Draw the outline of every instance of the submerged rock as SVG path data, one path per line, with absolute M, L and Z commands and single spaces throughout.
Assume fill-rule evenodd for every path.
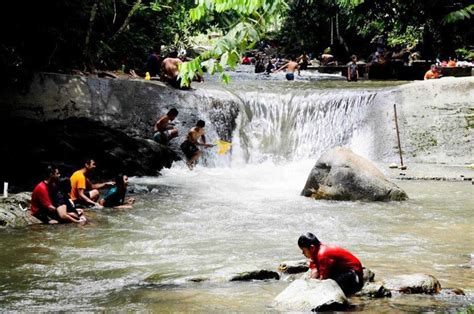
M 341 200 L 360 200 L 379 201 L 402 200 L 408 199 L 406 193 L 393 183 L 388 180 L 371 162 L 364 158 L 353 153 L 350 149 L 339 147 L 326 152 L 322 155 L 312 170 L 308 178 L 305 186 L 301 194 L 308 197 L 312 197 L 316 199 Z
M 434 276 L 425 274 L 413 274 L 409 275 L 400 275 L 389 279 L 383 280 L 385 285 L 388 289 L 402 293 L 409 294 L 436 294 L 441 291 L 441 287 L 440 283 Z
M 335 281 L 330 279 L 326 280 L 296 280 L 292 283 L 275 298 L 272 305 L 278 310 L 283 311 L 299 311 L 303 312 L 312 311 L 324 311 L 343 310 L 347 308 L 349 304 L 347 299 L 339 286 Z
M 364 283 L 373 282 L 374 282 L 375 278 L 375 273 L 368 268 L 364 267 L 363 268 L 363 279 Z
M 280 279 L 280 275 L 276 272 L 267 270 L 256 270 L 258 271 L 243 272 L 236 275 L 231 278 L 230 281 L 245 281 L 260 280 L 264 280 L 273 279 L 278 280 Z
M 308 264 L 306 260 L 300 260 L 298 261 L 287 261 L 280 263 L 280 264 L 277 270 L 283 274 L 294 274 L 306 272 L 309 269 Z
M 6 198 L 0 198 L 0 228 L 11 227 L 19 227 L 26 226 L 34 224 L 39 224 L 42 222 L 34 217 L 30 215 L 28 210 L 31 197 L 31 193 L 23 192 L 24 193 L 13 194 Z
M 360 291 L 355 294 L 358 296 L 362 296 L 372 298 L 376 298 L 391 297 L 391 291 L 379 283 L 372 283 L 368 282 L 370 283 L 366 283 Z

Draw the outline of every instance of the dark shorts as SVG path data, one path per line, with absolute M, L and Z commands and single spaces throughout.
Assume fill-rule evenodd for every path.
M 44 210 L 41 210 L 34 215 L 32 215 L 41 221 L 46 224 L 51 220 L 55 220 L 59 221 L 60 220 L 59 216 L 57 212 L 52 212 L 46 209 L 42 209 Z
M 334 278 L 333 278 L 338 284 L 346 295 L 350 295 L 355 293 L 360 290 L 361 290 L 363 285 L 362 276 L 357 275 L 356 271 L 350 270 L 352 271 L 345 272 Z
M 184 141 L 180 146 L 181 149 L 185 155 L 187 159 L 191 159 L 199 150 L 195 144 L 188 141 Z
M 294 80 L 294 73 L 287 73 L 286 75 L 286 79 L 292 81 L 290 80 Z
M 169 143 L 170 135 L 171 130 L 166 130 L 162 132 L 156 132 L 154 135 L 154 140 L 159 143 L 165 145 L 166 145 Z
M 357 76 L 350 76 L 350 80 L 348 81 L 352 81 L 357 82 L 358 78 L 357 80 Z
M 80 198 L 79 198 L 74 201 L 74 205 L 78 207 L 85 208 L 83 207 L 88 207 L 92 206 L 91 204 L 84 201 Z M 89 199 L 91 199 L 91 195 L 89 190 L 85 190 L 84 193 Z

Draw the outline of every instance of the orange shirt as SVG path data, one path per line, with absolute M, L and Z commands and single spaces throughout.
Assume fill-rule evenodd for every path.
M 454 60 L 450 60 L 447 65 L 447 67 L 456 67 L 456 62 Z
M 439 77 L 439 73 L 438 71 L 434 72 L 430 70 L 429 70 L 425 73 L 424 80 L 433 79 L 438 79 Z
M 84 174 L 84 170 L 82 169 L 72 173 L 74 174 L 70 177 L 71 185 L 71 191 L 70 196 L 72 200 L 72 201 L 76 201 L 79 197 L 79 189 L 86 189 L 86 178 Z

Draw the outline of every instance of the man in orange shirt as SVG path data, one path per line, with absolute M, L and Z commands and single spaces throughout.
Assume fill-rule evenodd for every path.
M 456 59 L 452 60 L 454 59 L 450 59 L 447 65 L 447 67 L 456 67 Z
M 424 80 L 434 79 L 438 79 L 439 77 L 439 72 L 437 66 L 433 64 L 432 66 L 431 64 L 431 69 L 426 72 L 424 76 Z
M 104 183 L 92 184 L 86 176 L 88 174 L 96 167 L 95 161 L 91 158 L 87 158 L 84 163 L 84 167 L 78 171 L 74 172 L 70 179 L 71 181 L 71 193 L 70 195 L 72 200 L 76 206 L 79 205 L 94 206 L 100 208 L 104 207 L 97 202 L 99 195 L 99 189 L 114 185 L 114 182 L 109 181 Z

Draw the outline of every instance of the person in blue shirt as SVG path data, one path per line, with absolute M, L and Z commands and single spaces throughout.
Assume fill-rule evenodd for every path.
M 128 181 L 128 176 L 121 174 L 116 177 L 115 181 L 115 185 L 108 190 L 103 199 L 98 202 L 104 207 L 125 208 L 132 208 L 132 204 L 136 201 L 132 198 L 126 198 L 125 196 L 127 191 Z

